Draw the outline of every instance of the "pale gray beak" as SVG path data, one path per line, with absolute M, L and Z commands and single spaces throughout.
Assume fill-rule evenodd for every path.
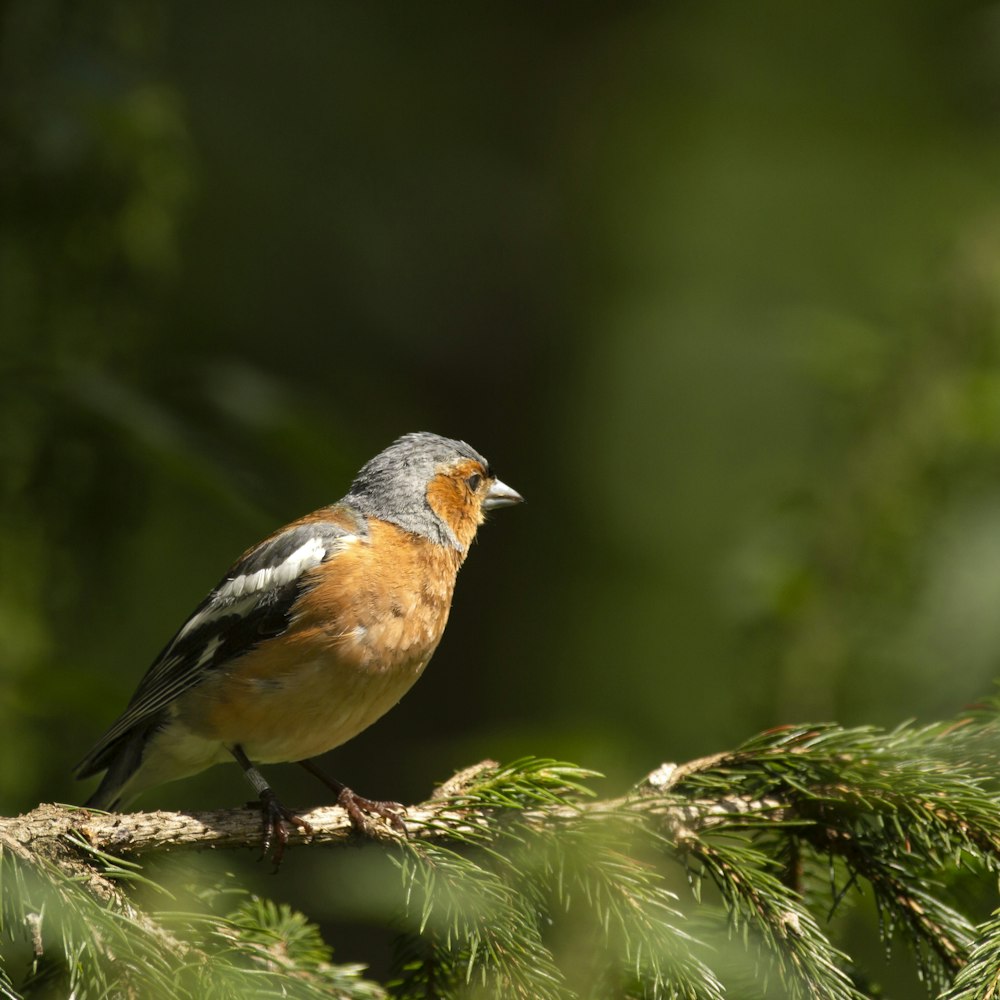
M 497 479 L 492 484 L 482 504 L 482 508 L 487 511 L 524 502 L 524 498 L 514 490 Z

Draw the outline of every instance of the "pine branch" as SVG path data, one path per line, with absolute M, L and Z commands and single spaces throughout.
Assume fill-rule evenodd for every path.
M 360 966 L 334 966 L 316 930 L 299 915 L 264 901 L 252 900 L 230 914 L 150 914 L 135 907 L 117 882 L 145 881 L 134 868 L 124 867 L 109 857 L 91 853 L 91 862 L 103 875 L 82 879 L 49 861 L 4 847 L 0 851 L 0 882 L 3 886 L 1 923 L 10 938 L 18 928 L 29 927 L 33 957 L 28 973 L 16 991 L 6 968 L 0 974 L 0 996 L 14 1000 L 36 996 L 169 997 L 173 1000 L 260 1000 L 283 997 L 305 1000 L 384 1000 L 384 990 L 362 979 Z
M 977 942 L 970 955 L 968 963 L 957 976 L 951 989 L 942 995 L 941 1000 L 998 1000 L 1000 996 L 1000 911 L 996 911 L 991 918 L 976 930 Z
M 977 933 L 944 884 L 942 872 L 1000 870 L 1000 816 L 993 773 L 998 730 L 992 714 L 945 725 L 884 731 L 831 726 L 790 728 L 765 734 L 730 752 L 654 770 L 626 795 L 599 801 L 591 788 L 595 774 L 567 764 L 530 759 L 503 766 L 488 761 L 462 772 L 406 813 L 407 838 L 379 828 L 402 872 L 402 903 L 411 946 L 401 961 L 395 996 L 531 997 L 558 1000 L 595 995 L 608 983 L 607 995 L 718 1000 L 725 991 L 693 926 L 710 926 L 715 912 L 784 982 L 787 995 L 815 1000 L 857 1000 L 862 996 L 845 972 L 849 962 L 820 924 L 848 894 L 866 887 L 880 908 L 884 938 L 901 935 L 911 946 L 926 984 L 939 990 L 968 981 L 967 963 L 995 975 L 998 934 L 992 924 Z M 207 917 L 208 936 L 136 910 L 124 888 L 141 877 L 135 859 L 157 852 L 210 847 L 259 847 L 260 816 L 254 808 L 194 814 L 156 813 L 109 815 L 68 806 L 42 806 L 20 818 L 0 819 L 0 859 L 16 859 L 15 871 L 41 873 L 69 897 L 84 890 L 92 905 L 135 928 L 151 954 L 138 973 L 203 965 L 221 941 L 253 967 L 303 974 L 302 984 L 333 982 L 321 945 L 301 929 L 305 950 L 285 967 L 266 943 L 272 933 L 299 934 L 296 916 L 256 908 L 257 936 L 235 918 Z M 568 920 L 589 949 L 593 970 L 587 990 L 568 978 L 550 939 L 552 928 Z M 311 838 L 293 831 L 290 841 L 345 844 L 354 836 L 344 811 L 332 806 L 303 814 L 315 830 Z M 688 872 L 697 899 L 704 880 L 715 885 L 724 908 L 680 899 L 669 887 L 678 864 Z M 68 935 L 66 953 L 81 939 L 113 961 L 114 924 L 95 936 Z M 378 995 L 353 972 L 344 996 Z M 34 910 L 18 904 L 7 919 L 28 929 Z M 826 886 L 810 876 L 825 859 L 832 876 Z M 0 975 L 0 995 L 18 995 Z M 969 1000 L 975 993 L 954 992 L 954 1000 Z
M 70 805 L 44 804 L 25 814 L 13 818 L 0 817 L 0 843 L 17 844 L 30 854 L 61 860 L 78 852 L 80 838 L 92 849 L 124 857 L 135 857 L 176 850 L 261 847 L 260 810 L 247 808 L 186 813 L 161 811 L 109 814 Z M 525 813 L 524 818 L 535 829 L 559 825 L 584 813 L 601 815 L 619 810 L 651 817 L 668 829 L 706 829 L 731 822 L 734 817 L 765 817 L 779 822 L 787 805 L 769 797 L 724 796 L 714 799 L 672 801 L 651 796 L 646 790 L 659 769 L 641 782 L 639 793 L 571 807 L 561 804 L 544 805 Z M 490 811 L 505 808 L 503 802 L 456 801 L 437 796 L 407 808 L 405 823 L 408 837 L 434 842 L 461 841 L 482 832 L 490 824 Z M 345 812 L 338 806 L 323 806 L 299 813 L 314 828 L 311 836 L 297 830 L 289 830 L 289 845 L 311 843 L 343 846 L 356 836 Z M 375 834 L 386 840 L 399 839 L 391 827 L 374 819 Z M 470 771 L 493 766 L 492 762 L 484 762 Z

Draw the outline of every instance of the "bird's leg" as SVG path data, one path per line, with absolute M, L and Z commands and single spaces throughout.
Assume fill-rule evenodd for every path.
M 252 763 L 239 744 L 227 748 L 242 768 L 247 778 L 257 793 L 260 801 L 262 816 L 263 857 L 267 855 L 273 842 L 277 841 L 272 859 L 277 870 L 283 857 L 288 840 L 288 833 L 286 823 L 301 829 L 307 834 L 313 834 L 313 829 L 310 824 L 282 804 L 262 774 Z
M 406 837 L 407 831 L 402 818 L 405 813 L 405 806 L 396 802 L 371 800 L 360 796 L 338 780 L 329 776 L 311 758 L 297 762 L 307 771 L 336 793 L 338 805 L 346 811 L 355 829 L 368 836 L 374 836 L 376 831 L 372 824 L 368 814 L 375 815 L 386 821 L 398 833 Z

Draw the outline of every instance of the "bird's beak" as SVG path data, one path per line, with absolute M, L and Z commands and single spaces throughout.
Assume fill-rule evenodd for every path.
M 524 502 L 524 498 L 514 490 L 499 480 L 494 480 L 482 504 L 482 508 L 487 511 Z

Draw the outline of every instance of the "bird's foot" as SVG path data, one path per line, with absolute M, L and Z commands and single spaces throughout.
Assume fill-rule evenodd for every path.
M 338 793 L 337 802 L 347 813 L 354 828 L 367 837 L 378 837 L 382 833 L 373 822 L 371 817 L 377 817 L 390 826 L 398 834 L 406 838 L 407 831 L 403 818 L 406 812 L 405 807 L 398 802 L 371 800 L 361 796 L 344 785 Z
M 307 835 L 313 834 L 313 827 L 301 817 L 285 807 L 269 788 L 261 793 L 260 802 L 262 817 L 262 837 L 263 845 L 262 858 L 268 855 L 273 843 L 274 847 L 272 859 L 276 872 L 283 858 L 289 837 L 288 826 L 300 829 Z

